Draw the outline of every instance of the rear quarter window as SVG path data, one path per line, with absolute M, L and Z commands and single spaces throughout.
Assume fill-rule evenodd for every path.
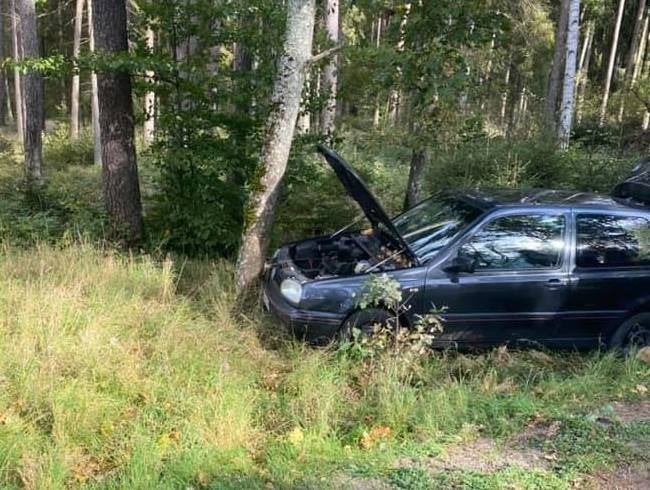
M 576 260 L 576 265 L 581 268 L 636 267 L 650 267 L 650 222 L 647 217 L 637 216 L 627 216 L 603 214 L 578 214 L 576 220 L 577 243 Z

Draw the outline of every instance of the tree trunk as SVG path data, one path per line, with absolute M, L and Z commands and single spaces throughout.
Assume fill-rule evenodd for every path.
M 78 72 L 74 72 L 72 79 L 72 86 L 70 104 L 70 139 L 73 143 L 79 139 L 79 108 L 80 86 L 80 76 Z M 76 4 L 74 24 L 73 47 L 73 58 L 77 59 L 80 53 L 81 35 L 83 19 L 84 0 L 76 0 Z
M 507 134 L 506 121 L 509 88 L 511 71 L 513 62 L 512 59 L 512 54 L 510 54 L 508 62 L 504 79 L 504 90 L 501 96 L 500 123 L 502 130 Z
M 380 124 L 381 118 L 380 109 L 380 105 L 379 94 L 375 98 L 375 106 L 373 116 L 373 128 L 378 129 Z M 375 32 L 375 47 L 380 48 L 381 44 L 382 26 L 382 22 L 383 18 L 381 14 L 377 20 L 377 26 Z
M 625 75 L 623 86 L 623 97 L 621 97 L 618 116 L 618 122 L 622 122 L 625 111 L 625 105 L 626 97 L 633 86 L 635 81 L 636 62 L 638 57 L 637 54 L 642 43 L 640 38 L 642 31 L 646 15 L 645 14 L 646 0 L 639 0 L 633 32 L 630 47 L 627 56 Z
M 23 81 L 19 68 L 14 68 L 14 78 L 15 120 L 17 133 L 20 144 L 23 145 L 25 128 L 24 119 L 24 108 L 22 92 L 22 87 Z M 10 0 L 10 9 L 12 33 L 12 39 L 13 59 L 17 62 L 22 59 L 22 53 L 21 38 L 16 0 Z
M 95 165 L 102 166 L 101 130 L 99 120 L 99 111 L 98 88 L 97 74 L 93 71 L 91 74 L 91 112 L 92 124 L 93 146 L 93 159 Z M 95 38 L 93 22 L 93 5 L 92 0 L 87 0 L 88 22 L 89 48 L 92 54 L 95 50 Z
M 399 112 L 401 100 L 401 91 L 399 87 L 402 75 L 402 69 L 398 66 L 396 73 L 396 87 L 392 88 L 390 93 L 388 114 L 390 123 L 393 127 L 395 125 L 399 116 Z M 411 2 L 405 4 L 404 9 L 404 14 L 400 23 L 399 30 L 399 38 L 397 46 L 397 52 L 400 53 L 404 52 L 406 28 L 410 14 L 411 8 Z
M 134 140 L 134 124 L 131 83 L 129 73 L 113 71 L 97 73 L 99 109 L 99 119 L 102 155 L 102 177 L 103 195 L 108 218 L 110 235 L 128 245 L 136 244 L 141 240 L 143 233 L 142 212 Z M 126 0 L 94 0 L 92 8 L 95 45 L 97 51 L 111 55 L 117 55 L 128 52 Z
M 642 31 L 640 43 L 639 47 L 637 51 L 637 55 L 634 64 L 634 69 L 632 77 L 632 84 L 634 84 L 640 75 L 642 70 L 643 65 L 643 61 L 646 50 L 648 37 L 648 33 L 649 21 L 650 17 L 646 14 L 644 18 Z
M 405 210 L 410 208 L 419 202 L 422 180 L 426 163 L 426 153 L 424 149 L 418 149 L 412 151 L 406 195 L 404 206 Z
M 583 49 L 580 59 L 576 91 L 576 121 L 579 125 L 582 121 L 584 101 L 587 85 L 589 68 L 593 46 L 594 34 L 595 30 L 594 21 L 590 21 L 588 26 L 583 43 Z
M 150 90 L 145 95 L 144 105 L 145 113 L 145 117 L 143 131 L 143 142 L 145 148 L 149 148 L 153 142 L 155 137 L 156 104 L 156 93 Z M 148 49 L 153 53 L 155 40 L 155 35 L 153 30 L 150 26 L 146 32 L 146 40 Z M 149 84 L 154 84 L 154 71 L 146 71 L 146 79 Z
M 6 89 L 6 73 L 4 67 L 0 67 L 0 126 L 5 126 L 7 119 L 7 112 L 8 92 Z M 0 0 L 0 60 L 5 60 L 5 4 L 4 0 Z
M 599 114 L 599 126 L 604 126 L 607 110 L 608 100 L 609 100 L 611 84 L 615 65 L 618 42 L 621 24 L 624 11 L 625 0 L 619 0 L 618 10 L 615 25 L 612 42 L 608 64 L 602 101 Z
M 25 113 L 24 147 L 25 157 L 25 173 L 27 181 L 30 185 L 42 185 L 42 139 L 43 117 L 43 88 L 41 74 L 35 71 L 29 71 L 24 76 L 23 94 Z M 40 48 L 36 21 L 35 0 L 18 0 L 18 5 L 20 22 L 21 42 L 23 50 L 24 59 L 40 59 Z
M 307 104 L 309 98 L 311 74 L 308 69 L 305 75 L 305 79 L 303 92 L 306 97 L 301 97 L 300 109 L 296 125 L 296 132 L 302 135 L 309 134 L 311 130 L 311 117 L 312 115 L 310 109 Z
M 567 149 L 569 145 L 572 124 L 575 87 L 576 62 L 577 58 L 579 27 L 580 0 L 571 0 L 568 19 L 565 64 L 565 72 L 563 86 L 559 128 L 558 129 L 558 140 L 560 148 Z
M 245 211 L 245 223 L 241 246 L 237 260 L 236 285 L 240 291 L 252 285 L 262 271 L 266 254 L 281 182 L 286 168 L 299 109 L 306 69 L 311 55 L 315 17 L 315 0 L 287 0 L 287 12 L 286 37 L 274 85 L 271 103 L 272 110 L 268 118 L 264 144 L 262 149 L 260 165 L 256 174 L 257 181 L 252 183 L 253 190 Z
M 338 55 L 333 55 L 330 59 L 324 70 L 323 81 L 323 88 L 326 95 L 326 101 L 321 113 L 321 130 L 329 140 L 334 135 L 337 106 L 338 61 Z M 338 44 L 339 40 L 339 0 L 327 0 L 325 19 L 325 23 L 328 39 L 334 44 Z
M 560 14 L 556 30 L 555 39 L 555 46 L 554 53 L 544 106 L 544 120 L 546 128 L 550 131 L 554 131 L 556 127 L 557 103 L 564 64 L 564 58 L 566 50 L 566 42 L 567 26 L 570 0 L 561 0 Z

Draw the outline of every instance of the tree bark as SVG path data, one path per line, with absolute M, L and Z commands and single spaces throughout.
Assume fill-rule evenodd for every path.
M 576 121 L 579 125 L 582 121 L 584 101 L 588 80 L 589 67 L 592 53 L 595 28 L 593 21 L 589 22 L 583 43 L 583 50 L 581 54 L 577 79 L 576 84 Z
M 91 112 L 92 124 L 93 146 L 93 159 L 95 165 L 102 166 L 101 130 L 99 120 L 99 111 L 98 88 L 97 74 L 93 71 L 91 74 Z M 93 22 L 93 4 L 92 0 L 87 0 L 88 22 L 89 48 L 91 53 L 95 53 L 95 38 Z
M 102 154 L 102 177 L 103 195 L 108 218 L 110 235 L 128 245 L 138 244 L 143 235 L 142 211 L 134 139 L 134 124 L 131 81 L 128 73 L 112 71 L 97 73 L 98 89 L 100 134 Z M 115 55 L 128 52 L 126 0 L 94 0 L 92 7 L 95 44 L 97 51 L 109 55 Z
M 143 142 L 145 148 L 149 148 L 153 142 L 155 137 L 156 104 L 156 93 L 150 90 L 145 95 L 144 103 L 145 117 L 143 131 Z M 148 49 L 152 52 L 154 51 L 155 36 L 153 29 L 148 26 L 146 33 L 146 40 Z M 147 71 L 145 75 L 148 83 L 153 84 L 155 75 L 153 71 Z
M 23 95 L 25 112 L 24 148 L 25 156 L 25 173 L 28 184 L 37 186 L 42 184 L 42 139 L 43 117 L 43 88 L 41 74 L 32 70 L 24 75 Z M 40 48 L 36 21 L 35 0 L 18 0 L 18 7 L 20 21 L 21 43 L 25 60 L 40 58 Z
M 558 140 L 560 148 L 567 149 L 569 145 L 572 124 L 575 89 L 575 80 L 578 43 L 579 26 L 580 0 L 571 0 L 569 9 L 569 13 L 567 26 L 565 68 L 560 117 L 560 122 L 558 130 Z
M 615 65 L 618 42 L 621 24 L 624 11 L 625 0 L 619 0 L 618 9 L 613 36 L 606 76 L 602 100 L 599 115 L 599 126 L 604 126 L 607 112 L 607 107 L 609 98 L 612 79 Z
M 631 42 L 627 57 L 624 82 L 623 85 L 623 96 L 620 101 L 618 121 L 622 122 L 625 110 L 625 101 L 630 89 L 633 87 L 635 80 L 636 62 L 638 57 L 637 52 L 642 42 L 640 38 L 643 28 L 645 18 L 646 0 L 639 0 Z
M 644 18 L 640 44 L 638 49 L 633 72 L 632 79 L 633 85 L 640 75 L 642 71 L 643 65 L 643 61 L 647 45 L 648 35 L 648 30 L 650 17 L 646 14 Z
M 252 184 L 253 190 L 246 208 L 244 230 L 236 268 L 236 287 L 240 291 L 253 284 L 263 269 L 281 181 L 286 168 L 299 109 L 306 69 L 311 55 L 315 17 L 315 0 L 287 0 L 287 11 L 286 35 L 272 94 L 271 104 L 272 110 L 268 117 L 264 143 L 256 179 Z
M 544 104 L 544 121 L 546 128 L 550 131 L 554 131 L 556 127 L 557 107 L 558 97 L 564 64 L 564 58 L 566 50 L 566 42 L 567 26 L 570 0 L 561 0 L 560 15 L 556 29 L 554 54 L 548 83 L 547 92 Z
M 426 163 L 426 153 L 424 149 L 418 149 L 412 151 L 406 195 L 404 206 L 405 210 L 410 208 L 419 202 L 422 180 Z
M 402 78 L 402 69 L 398 66 L 396 73 L 396 80 L 397 86 L 392 88 L 389 95 L 388 114 L 389 120 L 392 127 L 396 124 L 399 114 L 401 99 L 401 91 L 399 86 Z M 410 14 L 411 8 L 411 2 L 405 4 L 404 9 L 404 14 L 400 23 L 399 30 L 399 38 L 397 46 L 397 52 L 400 53 L 404 52 L 406 28 Z
M 73 143 L 79 139 L 79 108 L 80 86 L 80 76 L 78 72 L 74 72 L 72 79 L 72 84 L 70 104 L 70 139 Z M 83 12 L 85 0 L 76 0 L 73 41 L 73 58 L 77 59 L 80 53 L 81 37 L 83 18 Z
M 332 138 L 335 131 L 335 127 L 337 106 L 338 62 L 338 57 L 335 53 L 330 59 L 324 70 L 323 79 L 323 86 L 326 96 L 326 102 L 321 113 L 321 131 L 325 134 L 328 139 Z M 325 19 L 325 23 L 328 39 L 334 44 L 339 44 L 339 0 L 327 0 Z
M 15 119 L 17 133 L 20 145 L 24 145 L 24 134 L 25 130 L 24 119 L 24 108 L 22 92 L 22 85 L 23 83 L 22 76 L 18 68 L 14 68 L 14 79 Z M 18 13 L 16 6 L 16 0 L 10 0 L 10 10 L 11 22 L 13 59 L 17 62 L 22 59 L 22 53 L 21 38 Z
M 373 127 L 378 130 L 380 123 L 381 119 L 380 108 L 380 104 L 379 95 L 376 95 L 375 100 L 375 106 L 373 116 Z M 381 43 L 382 28 L 383 20 L 383 16 L 379 15 L 377 20 L 377 24 L 375 32 L 375 47 L 380 49 Z
M 0 67 L 0 126 L 5 126 L 7 119 L 7 104 L 9 97 L 8 92 L 6 89 L 6 72 L 4 67 Z M 4 0 L 0 0 L 0 61 L 5 59 L 5 8 L 5 4 Z

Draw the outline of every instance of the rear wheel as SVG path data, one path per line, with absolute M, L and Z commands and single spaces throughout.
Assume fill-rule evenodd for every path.
M 350 341 L 354 340 L 354 330 L 358 329 L 360 337 L 371 337 L 378 329 L 389 328 L 395 324 L 396 320 L 395 316 L 390 314 L 388 311 L 380 309 L 365 309 L 354 313 L 345 321 L 338 334 L 338 340 L 342 342 Z
M 612 337 L 610 347 L 619 351 L 626 355 L 635 350 L 650 346 L 650 312 L 648 313 L 640 313 L 631 317 L 622 324 Z

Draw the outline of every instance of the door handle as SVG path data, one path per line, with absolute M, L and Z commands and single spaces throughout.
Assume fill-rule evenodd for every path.
M 556 279 L 551 279 L 547 281 L 546 286 L 549 289 L 557 289 L 568 284 L 568 280 L 564 279 L 554 278 Z

